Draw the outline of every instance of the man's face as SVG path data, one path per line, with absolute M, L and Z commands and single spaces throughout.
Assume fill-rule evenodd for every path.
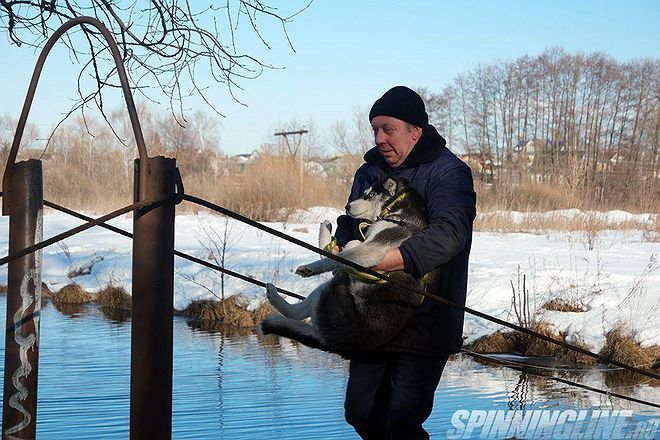
M 421 127 L 412 126 L 405 122 L 396 118 L 388 116 L 376 116 L 370 121 L 374 132 L 375 143 L 383 157 L 390 167 L 394 168 L 398 167 L 403 163 L 423 133 Z

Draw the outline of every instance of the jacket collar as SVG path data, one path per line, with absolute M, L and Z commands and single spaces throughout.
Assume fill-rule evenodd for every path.
M 417 166 L 421 164 L 431 162 L 438 158 L 446 144 L 445 140 L 431 124 L 423 128 L 422 136 L 419 140 L 403 163 L 399 168 L 409 168 Z M 372 147 L 364 156 L 365 162 L 377 165 L 383 170 L 388 171 L 391 169 L 380 153 L 377 147 Z

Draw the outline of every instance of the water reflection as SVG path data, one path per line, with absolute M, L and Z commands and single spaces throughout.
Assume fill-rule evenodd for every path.
M 75 318 L 83 315 L 88 309 L 87 304 L 77 304 L 55 303 L 51 303 L 60 313 L 71 318 Z M 48 303 L 44 304 L 42 301 L 42 307 L 48 306 Z
M 343 420 L 343 400 L 348 364 L 343 358 L 314 350 L 282 338 L 262 335 L 253 329 L 239 329 L 191 322 L 180 317 L 174 319 L 173 439 L 258 439 L 262 438 L 331 439 L 357 438 Z M 97 305 L 83 305 L 72 311 L 68 309 L 61 312 L 47 304 L 42 311 L 39 386 L 38 437 L 48 439 L 105 438 L 109 439 L 128 438 L 130 381 L 130 324 L 125 316 L 107 319 L 103 310 Z M 477 362 L 466 356 L 451 357 L 436 395 L 436 405 L 426 426 L 433 438 L 444 438 L 454 412 L 460 409 L 481 410 L 579 409 L 632 409 L 638 417 L 656 415 L 643 407 L 563 385 L 532 375 Z M 565 371 L 562 377 L 599 388 L 607 387 L 606 371 L 590 368 Z M 660 401 L 660 388 L 640 383 L 617 385 L 617 392 L 652 401 Z M 0 311 L 5 312 L 5 300 L 0 298 Z

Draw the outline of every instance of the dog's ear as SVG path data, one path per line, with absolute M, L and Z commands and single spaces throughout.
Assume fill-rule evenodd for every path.
M 389 196 L 393 196 L 396 194 L 397 184 L 396 180 L 390 177 L 387 177 L 383 182 L 383 188 L 391 195 Z

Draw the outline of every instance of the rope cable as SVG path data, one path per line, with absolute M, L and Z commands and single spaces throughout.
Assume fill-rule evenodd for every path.
M 228 275 L 265 288 L 266 283 L 242 274 L 235 272 L 189 254 L 174 249 L 174 255 L 204 266 L 224 273 Z M 88 221 L 94 220 L 92 218 L 52 202 L 44 200 L 44 205 L 60 211 L 83 220 Z M 100 222 L 99 226 L 129 238 L 133 239 L 133 234 L 122 229 Z M 305 300 L 305 297 L 281 288 L 276 288 L 279 292 L 284 294 L 301 300 Z
M 583 348 L 552 338 L 516 324 L 511 323 L 441 297 L 395 281 L 384 275 L 370 269 L 361 266 L 349 260 L 344 259 L 324 250 L 257 222 L 233 211 L 213 203 L 185 193 L 183 199 L 223 214 L 268 233 L 305 248 L 320 255 L 334 260 L 345 265 L 386 281 L 399 288 L 425 296 L 441 303 L 458 309 L 470 314 L 495 323 L 573 351 L 592 357 L 604 363 L 611 364 L 650 378 L 660 380 L 659 374 L 632 366 L 623 363 L 592 352 Z
M 530 366 L 523 366 L 519 363 L 500 359 L 490 356 L 473 352 L 468 350 L 462 349 L 461 352 L 478 359 L 484 360 L 498 364 L 520 372 L 531 374 L 558 382 L 571 386 L 584 389 L 601 394 L 614 397 L 633 402 L 657 408 L 660 408 L 660 404 L 631 397 L 603 390 L 555 376 L 551 375 L 534 372 L 533 369 L 538 367 Z
M 545 374 L 537 373 L 531 369 L 540 369 L 536 366 L 529 367 L 523 364 L 517 362 L 504 360 L 462 349 L 463 353 L 478 359 L 489 361 L 520 372 L 531 374 L 562 383 L 571 386 L 637 403 L 648 406 L 660 408 L 660 404 L 655 403 L 599 389 L 565 379 Z M 176 250 L 175 249 L 174 254 L 182 258 L 184 258 L 212 269 L 221 271 L 225 273 L 261 287 L 265 287 L 265 283 L 250 277 L 232 271 Z M 87 221 L 94 220 L 89 217 L 54 203 L 44 200 L 45 205 L 73 216 Z M 104 223 L 100 223 L 96 226 L 100 226 L 124 236 L 132 238 L 133 234 L 116 227 Z M 285 290 L 278 288 L 280 292 L 300 299 L 304 299 L 304 297 Z M 0 197 L 3 195 L 0 191 Z
M 25 248 L 10 255 L 8 255 L 0 259 L 0 266 L 14 260 L 51 245 L 78 233 L 86 230 L 119 216 L 134 210 L 147 208 L 156 207 L 165 202 L 177 196 L 168 195 L 163 197 L 135 203 L 126 206 L 96 219 L 93 219 L 83 224 L 56 235 L 50 238 Z

